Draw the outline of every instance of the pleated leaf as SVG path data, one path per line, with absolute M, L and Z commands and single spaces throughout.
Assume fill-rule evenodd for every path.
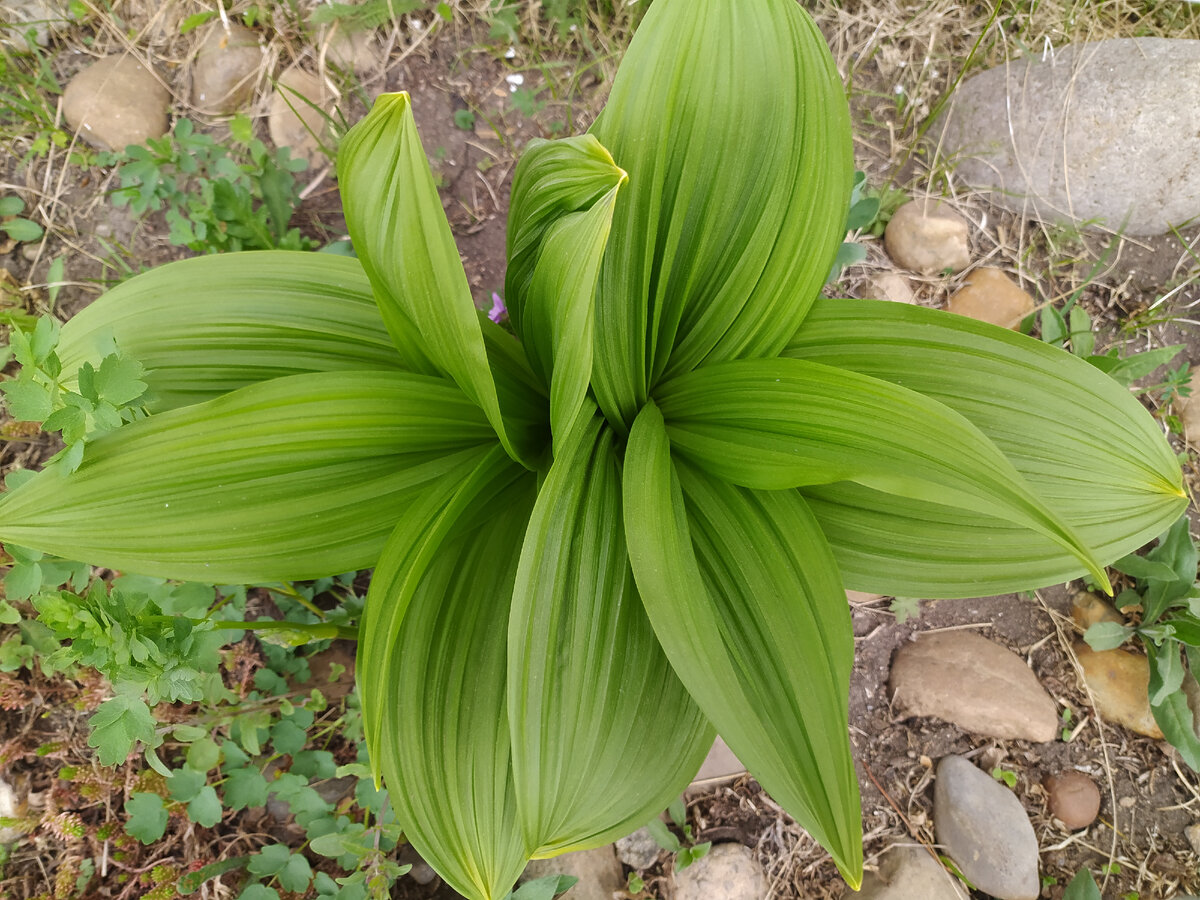
M 960 414 L 930 398 L 889 382 L 806 360 L 784 358 L 771 360 L 740 360 L 703 367 L 663 385 L 657 393 L 673 450 L 713 474 L 739 485 L 771 490 L 848 481 L 905 498 L 964 508 L 1008 521 L 1043 534 L 1080 560 L 1102 586 L 1108 584 L 1106 575 L 1085 544 L 1026 485 L 1017 470 L 984 434 Z
M 619 461 L 611 429 L 597 416 L 580 419 L 560 447 L 533 511 L 518 570 L 509 633 L 508 697 L 518 809 L 526 844 L 535 856 L 604 845 L 642 826 L 679 796 L 697 771 L 713 741 L 714 732 L 672 670 L 648 621 L 630 571 L 622 521 Z
M 494 515 L 481 527 L 451 536 L 437 548 L 421 573 L 385 669 L 361 672 L 359 676 L 384 681 L 385 697 L 382 725 L 387 738 L 376 755 L 407 840 L 453 888 L 471 900 L 499 900 L 507 894 L 528 859 L 517 820 L 505 702 L 507 629 L 514 577 L 532 498 L 532 489 L 519 501 L 495 505 Z
M 484 456 L 462 459 L 410 505 L 394 510 L 395 527 L 376 563 L 366 601 L 357 654 L 364 728 L 370 759 L 380 760 L 381 744 L 388 732 L 382 725 L 392 685 L 383 677 L 395 652 L 404 617 L 429 565 L 450 538 L 481 526 L 488 516 L 508 507 L 513 494 L 522 496 L 533 491 L 533 474 L 511 461 L 497 444 Z
M 389 339 L 366 276 L 357 260 L 324 254 L 277 251 L 208 255 L 175 262 L 138 275 L 101 296 L 63 326 L 57 351 L 65 373 L 74 373 L 85 361 L 97 366 L 103 357 L 117 349 L 142 363 L 147 371 L 147 408 L 155 412 L 201 402 L 247 385 L 277 377 L 308 372 L 373 369 L 433 371 L 422 354 L 403 358 Z
M 1128 390 L 1087 363 L 1030 338 L 965 318 L 922 308 L 872 301 L 820 300 L 785 353 L 902 385 L 959 412 L 995 443 L 1039 496 L 1105 564 L 1133 551 L 1166 529 L 1185 507 L 1179 467 L 1158 425 Z M 1086 568 L 1043 535 L 1000 520 L 934 504 L 911 501 L 855 485 L 843 484 L 804 489 L 834 548 L 849 587 L 927 597 L 982 596 L 1064 582 L 1084 574 Z
M 862 874 L 861 813 L 848 736 L 848 693 L 854 646 L 849 614 L 834 558 L 798 492 L 765 492 L 731 486 L 698 470 L 673 464 L 661 413 L 650 402 L 635 421 L 625 456 L 624 517 L 632 567 L 651 623 L 677 674 L 728 744 L 778 802 L 830 852 L 847 882 L 857 888 Z
M 626 177 L 594 137 L 585 136 L 537 144 L 525 153 L 514 177 L 514 190 L 509 229 L 509 267 L 506 283 L 510 319 L 524 343 L 533 369 L 550 388 L 552 433 L 564 436 L 585 398 L 593 367 L 593 310 L 597 276 L 609 234 L 614 204 Z
M 153 416 L 94 440 L 81 467 L 67 476 L 54 464 L 21 487 L 0 497 L 0 539 L 102 566 L 155 576 L 212 583 L 243 583 L 314 578 L 373 566 L 400 512 L 428 486 L 496 437 L 479 410 L 445 379 L 405 373 L 359 371 L 296 375 L 249 386 L 213 400 Z
M 618 202 L 597 296 L 597 338 L 594 389 L 607 418 L 628 427 L 658 378 L 689 370 L 702 361 L 777 355 L 800 323 L 827 276 L 844 234 L 853 171 L 848 114 L 842 85 L 821 33 L 794 0 L 658 0 L 648 11 L 623 60 L 607 106 L 591 130 L 631 178 Z
M 389 332 L 401 351 L 414 333 L 436 369 L 452 378 L 467 396 L 481 407 L 512 458 L 527 461 L 540 452 L 533 434 L 522 428 L 510 434 L 502 413 L 469 285 L 415 126 L 408 94 L 398 93 L 378 96 L 369 114 L 347 133 L 338 149 L 338 178 L 348 230 L 373 289 Z

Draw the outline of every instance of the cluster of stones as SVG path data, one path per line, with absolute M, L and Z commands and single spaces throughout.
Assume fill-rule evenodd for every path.
M 177 102 L 182 114 L 224 117 L 251 109 L 262 85 L 272 84 L 265 106 L 269 134 L 275 145 L 291 147 L 294 155 L 315 164 L 324 146 L 331 144 L 328 113 L 334 96 L 325 81 L 295 63 L 271 80 L 267 53 L 256 32 L 232 22 L 217 21 L 207 24 L 200 33 L 188 66 L 182 70 L 182 86 L 176 92 L 164 75 L 132 52 L 102 57 L 72 76 L 63 94 L 63 113 L 67 122 L 83 140 L 100 149 L 119 150 L 166 134 L 172 105 Z M 378 66 L 381 61 L 369 36 L 332 34 L 321 49 L 324 58 L 345 69 Z

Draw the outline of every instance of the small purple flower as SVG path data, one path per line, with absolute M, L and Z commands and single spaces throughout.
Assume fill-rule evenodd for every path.
M 507 316 L 507 308 L 503 300 L 498 293 L 492 292 L 492 306 L 487 315 L 491 321 L 498 323 Z

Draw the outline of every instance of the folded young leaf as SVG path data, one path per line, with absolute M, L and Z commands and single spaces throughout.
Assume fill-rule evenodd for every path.
M 0 497 L 0 540 L 139 574 L 212 583 L 247 583 L 315 578 L 372 566 L 401 511 L 429 484 L 496 441 L 493 431 L 476 406 L 446 379 L 404 373 L 355 371 L 297 375 L 252 385 L 207 402 L 167 412 L 125 426 L 92 442 L 80 470 L 67 476 L 54 464 L 23 486 Z
M 98 366 L 102 358 L 117 349 L 144 364 L 148 389 L 145 406 L 154 413 L 201 402 L 247 385 L 277 377 L 308 372 L 393 369 L 430 374 L 437 372 L 416 346 L 414 329 L 402 355 L 389 339 L 373 297 L 371 287 L 357 260 L 321 254 L 280 251 L 205 255 L 168 264 L 125 281 L 85 308 L 63 326 L 57 351 L 64 373 L 74 374 L 85 361 Z
M 713 730 L 670 667 L 644 611 L 630 571 L 622 522 L 620 470 L 612 430 L 595 416 L 580 418 L 572 432 L 559 438 L 554 464 L 541 488 L 525 540 L 517 576 L 509 629 L 508 699 L 518 811 L 527 845 L 535 856 L 603 845 L 642 826 L 679 796 L 696 773 L 712 743 Z
M 592 372 L 593 350 L 593 304 L 599 267 L 607 244 L 614 204 L 626 177 L 593 136 L 538 143 L 524 155 L 516 173 L 509 233 L 509 268 L 506 282 L 511 320 L 523 341 L 533 369 L 550 388 L 552 433 L 562 438 L 584 402 Z
M 429 359 L 484 411 L 509 455 L 530 465 L 542 448 L 530 430 L 510 428 L 503 417 L 471 292 L 416 127 L 407 93 L 378 96 L 369 114 L 345 135 L 338 152 L 338 175 L 347 227 L 364 269 L 372 285 L 389 332 L 400 349 L 414 328 Z
M 994 442 L 1040 498 L 1063 519 L 1102 562 L 1110 562 L 1145 544 L 1175 521 L 1185 504 L 1178 465 L 1156 422 L 1127 390 L 1088 364 L 1030 338 L 963 317 L 917 307 L 875 301 L 819 300 L 784 353 L 899 384 L 959 412 Z M 1044 536 L 991 517 L 970 514 L 941 505 L 904 501 L 853 484 L 804 489 L 834 548 L 849 587 L 930 597 L 980 596 L 1059 583 L 1084 574 L 1086 567 L 1062 554 L 1060 546 Z
M 453 536 L 438 546 L 423 569 L 384 669 L 360 671 L 360 678 L 378 683 L 385 691 L 382 726 L 386 738 L 372 760 L 378 760 L 406 838 L 453 888 L 471 900 L 498 900 L 505 897 L 529 859 L 517 819 L 505 699 L 507 626 L 515 571 L 534 493 L 531 488 L 520 501 L 475 506 L 472 512 L 491 517 L 483 527 Z
M 853 170 L 848 115 L 842 85 L 822 35 L 794 0 L 731 3 L 726 0 L 660 0 L 649 9 L 624 58 L 607 105 L 592 130 L 631 179 L 617 206 L 597 296 L 596 395 L 609 420 L 628 426 L 660 376 L 687 371 L 703 361 L 775 355 L 785 345 L 826 278 L 844 234 Z
M 771 360 L 742 360 L 706 366 L 662 385 L 656 392 L 674 451 L 710 472 L 733 483 L 768 490 L 849 481 L 904 498 L 957 507 L 1008 521 L 1044 535 L 1081 560 L 1101 585 L 1108 586 L 1107 576 L 1086 545 L 1026 486 L 1020 474 L 988 438 L 960 414 L 930 398 L 889 382 L 806 360 L 784 358 Z
M 632 566 L 650 621 L 675 671 L 721 735 L 777 801 L 830 852 L 846 880 L 857 889 L 862 875 L 861 812 L 848 735 L 848 689 L 854 649 L 849 614 L 835 562 L 812 516 L 797 492 L 766 492 L 734 487 L 693 468 L 673 465 L 662 416 L 651 401 L 636 419 L 625 455 L 624 518 Z

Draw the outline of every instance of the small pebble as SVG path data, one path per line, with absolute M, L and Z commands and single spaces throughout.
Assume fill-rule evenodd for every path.
M 1078 771 L 1069 770 L 1049 777 L 1043 782 L 1048 794 L 1048 804 L 1051 814 L 1072 831 L 1088 827 L 1095 821 L 1099 813 L 1101 798 L 1098 787 L 1088 776 Z
M 1034 311 L 1035 300 L 1002 270 L 990 267 L 981 267 L 968 275 L 965 285 L 952 295 L 948 304 L 949 311 L 1002 327 L 1014 329 L 1019 327 L 1023 319 Z
M 737 843 L 715 844 L 706 855 L 675 875 L 674 900 L 765 900 L 769 889 L 769 885 L 763 870 L 747 847 Z
M 970 263 L 969 226 L 965 218 L 936 198 L 929 198 L 908 202 L 896 211 L 885 230 L 885 246 L 891 259 L 902 267 L 926 276 L 964 270 Z

